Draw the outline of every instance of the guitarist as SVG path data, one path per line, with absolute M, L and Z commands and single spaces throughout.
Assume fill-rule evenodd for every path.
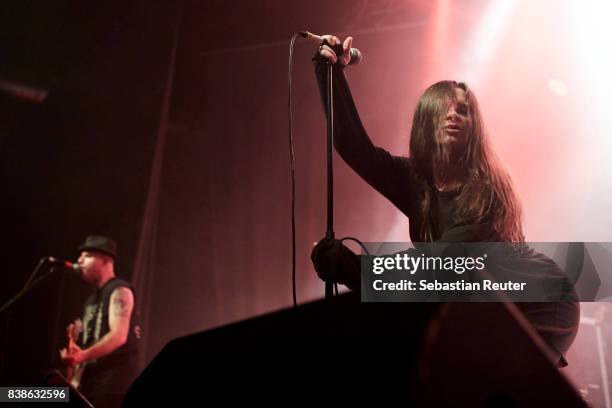
M 95 289 L 85 303 L 82 323 L 83 331 L 77 345 L 73 343 L 60 351 L 60 356 L 66 365 L 76 368 L 75 373 L 83 372 L 81 378 L 73 378 L 73 384 L 78 385 L 81 392 L 97 407 L 118 407 L 132 382 L 138 374 L 138 348 L 140 336 L 140 329 L 136 324 L 133 311 L 134 305 L 134 291 L 129 283 L 115 276 L 115 261 L 117 257 L 117 245 L 112 239 L 102 236 L 88 236 L 84 244 L 79 247 L 80 254 L 78 264 L 82 272 L 82 278 Z

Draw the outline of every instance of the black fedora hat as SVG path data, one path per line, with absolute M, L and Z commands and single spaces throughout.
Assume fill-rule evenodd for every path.
M 77 248 L 79 252 L 91 250 L 92 251 L 97 251 L 105 254 L 115 259 L 117 258 L 117 245 L 115 241 L 110 238 L 103 236 L 95 235 L 87 236 L 84 243 Z

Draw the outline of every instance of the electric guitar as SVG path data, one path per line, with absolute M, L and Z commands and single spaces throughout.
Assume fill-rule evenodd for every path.
M 75 322 L 70 324 L 67 328 L 67 345 L 66 349 L 69 353 L 72 347 L 77 345 L 77 340 L 83 329 L 82 322 L 79 318 Z M 66 368 L 65 376 L 69 383 L 76 389 L 79 387 L 83 372 L 85 367 L 85 363 L 81 363 L 73 367 L 69 365 Z

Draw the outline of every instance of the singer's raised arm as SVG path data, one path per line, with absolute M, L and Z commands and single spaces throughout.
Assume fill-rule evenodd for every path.
M 346 163 L 369 184 L 387 198 L 405 214 L 409 217 L 413 214 L 412 205 L 413 175 L 411 161 L 406 157 L 392 155 L 386 150 L 373 144 L 366 131 L 361 121 L 350 90 L 344 71 L 344 66 L 339 62 L 332 66 L 333 78 L 334 126 L 334 146 L 336 150 Z M 328 60 L 318 51 L 313 59 L 317 81 L 323 101 L 323 106 L 327 110 L 327 82 Z

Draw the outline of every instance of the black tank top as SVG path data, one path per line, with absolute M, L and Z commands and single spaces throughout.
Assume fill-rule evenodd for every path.
M 138 374 L 138 357 L 140 338 L 140 329 L 136 313 L 133 311 L 130 322 L 130 328 L 126 343 L 108 355 L 87 362 L 85 367 L 80 389 L 87 396 L 110 394 L 125 393 Z M 83 321 L 83 332 L 81 338 L 81 348 L 87 348 L 95 344 L 109 332 L 109 306 L 111 296 L 114 290 L 120 287 L 127 287 L 135 294 L 130 283 L 118 278 L 112 278 L 103 287 L 95 290 L 85 302 Z

